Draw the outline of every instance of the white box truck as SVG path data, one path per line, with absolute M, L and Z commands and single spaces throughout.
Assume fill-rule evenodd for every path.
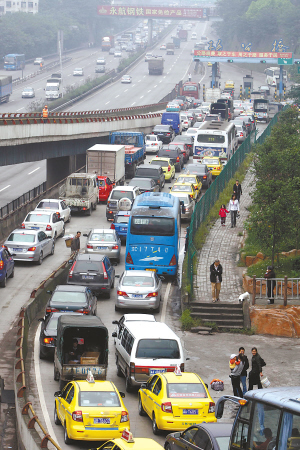
M 116 185 L 124 184 L 125 180 L 125 145 L 96 144 L 88 149 L 87 148 L 86 157 L 86 167 L 88 173 L 95 174 L 99 177 L 107 177 Z

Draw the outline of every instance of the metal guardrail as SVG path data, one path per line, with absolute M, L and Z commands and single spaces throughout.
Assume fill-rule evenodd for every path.
M 279 300 L 283 300 L 283 305 L 287 307 L 287 300 L 300 300 L 300 278 L 289 278 L 286 276 L 283 278 L 269 278 L 268 280 L 264 278 L 258 278 L 255 276 L 252 277 L 253 282 L 252 286 L 253 290 L 252 295 L 252 305 L 256 304 L 256 298 L 264 299 L 268 299 L 267 282 L 268 281 L 272 282 L 273 284 L 272 298 Z
M 45 65 L 43 65 L 43 67 L 36 71 L 24 77 L 19 77 L 13 80 L 12 82 L 13 86 L 18 85 L 31 79 L 44 72 L 46 72 L 60 65 L 60 61 L 58 60 Z M 71 57 L 67 57 L 62 60 L 63 64 L 65 62 L 71 61 L 72 59 Z

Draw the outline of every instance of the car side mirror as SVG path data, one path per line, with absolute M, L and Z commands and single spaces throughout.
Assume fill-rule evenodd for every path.
M 74 262 L 71 258 L 68 262 L 69 265 L 73 264 L 73 262 Z
M 83 234 L 84 237 L 88 237 L 88 234 Z
M 188 358 L 187 356 L 186 360 L 190 360 L 189 356 Z
M 116 338 L 117 336 L 117 332 L 113 332 L 112 335 L 112 337 Z
M 115 278 L 120 278 L 120 275 L 115 275 Z
M 112 320 L 112 324 L 119 325 L 119 321 L 118 320 L 114 320 L 113 322 Z
M 164 281 L 165 279 L 165 277 L 163 276 L 158 276 L 161 281 Z
M 44 318 L 39 318 L 38 321 L 43 322 L 44 322 Z
M 51 290 L 47 290 L 46 293 L 48 294 L 52 294 L 53 291 Z
M 206 382 L 205 385 L 208 390 L 208 386 Z
M 174 432 L 176 433 L 172 433 L 173 437 L 177 439 L 181 437 L 181 433 L 179 432 Z
M 54 393 L 54 397 L 61 397 L 61 391 L 57 391 Z
M 147 383 L 142 383 L 140 387 L 142 389 L 147 389 Z
M 121 392 L 120 390 L 119 393 L 121 397 L 121 398 L 125 398 L 125 393 Z

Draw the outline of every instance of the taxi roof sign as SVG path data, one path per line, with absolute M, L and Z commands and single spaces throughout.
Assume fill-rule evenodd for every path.
M 182 376 L 182 373 L 179 365 L 177 365 L 174 371 L 175 375 L 178 376 Z
M 135 442 L 133 438 L 133 434 L 126 428 L 125 428 L 121 436 L 122 439 L 129 443 L 133 443 Z
M 86 380 L 88 383 L 95 383 L 95 381 L 92 373 L 89 369 L 88 374 Z

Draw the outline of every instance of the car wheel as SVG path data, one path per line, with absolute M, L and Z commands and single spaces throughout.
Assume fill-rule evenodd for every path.
M 39 355 L 39 359 L 43 360 L 44 358 L 45 360 L 45 356 L 42 351 L 40 347 Z
M 92 205 L 90 208 L 86 210 L 86 214 L 87 216 L 91 216 L 92 210 Z
M 161 186 L 163 189 L 165 185 L 165 184 L 165 180 Z
M 140 416 L 145 416 L 146 414 L 146 413 L 143 407 L 141 399 L 141 397 L 139 394 L 138 405 L 138 412 Z
M 53 242 L 51 250 L 50 255 L 53 255 L 55 250 L 55 243 Z
M 70 445 L 72 442 L 73 441 L 69 438 L 67 430 L 66 424 L 65 422 L 64 429 L 64 441 L 66 445 Z
M 117 362 L 117 376 L 119 377 L 123 377 L 123 374 L 120 366 Z
M 161 192 L 161 186 L 159 186 L 159 192 Z
M 55 365 L 54 367 L 54 381 L 59 381 L 59 372 L 55 369 Z
M 41 265 L 43 261 L 43 252 L 40 252 L 39 258 L 37 262 L 38 265 Z
M 68 219 L 67 222 L 68 223 L 70 223 L 71 219 L 71 214 L 70 214 Z
M 10 273 L 10 278 L 14 278 L 14 267 L 11 274 Z
M 94 314 L 92 315 L 97 316 L 97 305 L 94 311 Z
M 159 430 L 157 426 L 155 415 L 153 412 L 152 425 L 152 430 L 154 435 L 159 435 Z
M 154 313 L 159 313 L 160 309 L 160 305 L 152 311 L 154 311 Z
M 56 242 L 57 236 L 57 234 L 56 231 L 53 238 L 54 242 Z
M 56 403 L 54 406 L 54 423 L 57 425 L 61 425 L 61 423 L 57 414 L 57 412 Z
M 5 288 L 7 283 L 7 274 L 6 274 L 3 280 L 0 284 L 1 287 Z
M 110 289 L 109 291 L 107 291 L 106 295 L 109 300 L 111 296 L 111 294 Z
M 65 234 L 65 226 L 63 226 L 63 228 L 62 232 L 60 236 L 63 237 Z
M 115 278 L 113 278 L 113 282 L 112 283 L 111 288 L 114 288 L 115 282 Z
M 130 382 L 130 380 L 128 376 L 129 375 L 126 375 L 125 380 L 125 384 L 126 392 L 128 393 L 132 392 L 132 386 Z

